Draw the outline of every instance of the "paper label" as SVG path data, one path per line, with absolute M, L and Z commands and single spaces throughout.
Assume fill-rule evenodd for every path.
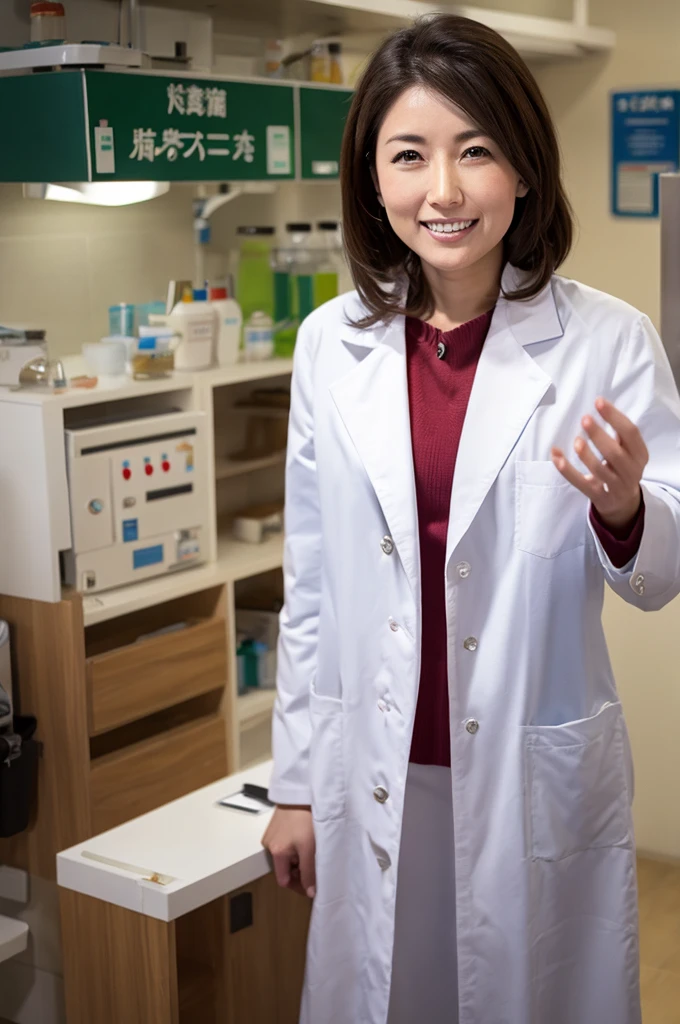
M 290 130 L 289 126 L 269 126 L 267 128 L 267 173 L 271 175 L 287 175 L 291 173 L 291 157 Z

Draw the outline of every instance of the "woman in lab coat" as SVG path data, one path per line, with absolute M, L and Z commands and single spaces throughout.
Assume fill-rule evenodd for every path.
M 485 26 L 443 14 L 395 33 L 372 57 L 354 98 L 343 142 L 342 179 L 346 247 L 357 290 L 322 306 L 302 324 L 295 353 L 286 485 L 285 607 L 282 611 L 271 796 L 278 805 L 264 839 L 280 882 L 314 898 L 301 1018 L 311 1024 L 640 1024 L 631 750 L 600 623 L 604 583 L 642 611 L 658 610 L 680 592 L 680 403 L 664 351 L 647 317 L 620 300 L 554 274 L 571 246 L 571 215 L 562 189 L 555 131 L 536 82 L 513 48 Z

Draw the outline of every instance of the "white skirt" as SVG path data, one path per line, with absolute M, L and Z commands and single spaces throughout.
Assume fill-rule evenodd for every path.
M 395 931 L 388 1024 L 415 1024 L 420 1021 L 430 1024 L 458 1024 L 457 950 L 455 904 L 454 834 L 450 768 L 410 764 L 407 777 L 397 884 Z

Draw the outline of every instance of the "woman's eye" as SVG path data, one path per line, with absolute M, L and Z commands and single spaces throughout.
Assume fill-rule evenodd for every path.
M 467 149 L 463 155 L 465 157 L 470 156 L 471 159 L 477 159 L 485 157 L 490 155 L 489 150 L 484 147 L 480 146 L 475 146 Z
M 416 151 L 410 150 L 408 151 L 403 151 L 396 156 L 392 161 L 392 163 L 412 163 L 420 159 L 420 155 Z

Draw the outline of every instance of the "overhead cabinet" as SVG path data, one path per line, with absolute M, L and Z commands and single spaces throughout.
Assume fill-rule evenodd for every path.
M 36 182 L 160 180 L 169 181 L 319 180 L 338 177 L 341 138 L 352 91 L 338 87 L 244 81 L 142 72 L 111 72 L 95 70 L 72 70 L 0 78 L 0 129 L 3 140 L 0 182 Z

